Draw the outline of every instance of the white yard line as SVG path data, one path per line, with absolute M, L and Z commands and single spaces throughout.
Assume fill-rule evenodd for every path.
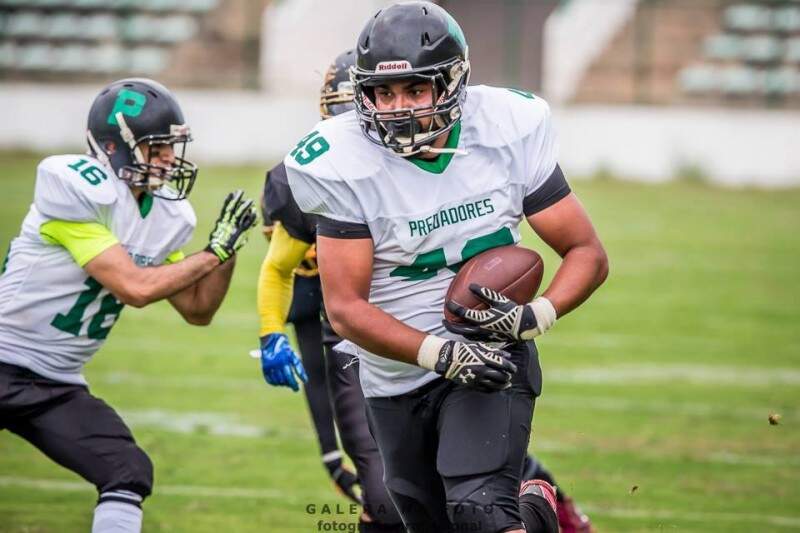
M 776 467 L 783 469 L 790 467 L 800 467 L 800 457 L 794 456 L 770 457 L 762 455 L 765 452 L 756 452 L 760 455 L 744 455 L 726 451 L 719 451 L 707 454 L 694 453 L 677 450 L 673 453 L 638 451 L 627 449 L 605 449 L 599 451 L 595 448 L 588 446 L 582 446 L 571 443 L 565 443 L 550 439 L 533 437 L 530 446 L 530 450 L 534 455 L 544 453 L 568 455 L 574 455 L 591 453 L 599 455 L 621 453 L 646 460 L 657 461 L 671 460 L 695 463 L 767 467 Z
M 637 385 L 661 383 L 675 384 L 722 385 L 753 388 L 753 387 L 788 386 L 800 385 L 800 370 L 793 368 L 768 368 L 722 365 L 656 364 L 638 364 L 634 365 L 593 366 L 564 369 L 547 369 L 545 364 L 544 376 L 545 382 L 580 384 L 594 384 Z M 185 388 L 203 387 L 207 389 L 266 389 L 254 366 L 254 375 L 248 378 L 228 378 L 209 376 L 197 376 L 163 377 L 125 372 L 110 372 L 91 377 L 89 382 L 101 382 L 107 384 L 122 384 Z
M 747 387 L 765 387 L 777 385 L 800 385 L 800 370 L 793 368 L 772 368 L 744 367 L 724 365 L 699 365 L 679 364 L 669 365 L 647 364 L 627 365 L 587 367 L 561 370 L 545 370 L 544 377 L 546 381 L 569 383 L 600 384 L 632 384 L 639 385 L 656 383 L 714 385 L 733 385 Z
M 237 415 L 231 413 L 207 412 L 182 412 L 158 409 L 149 410 L 121 410 L 121 416 L 128 424 L 135 427 L 143 426 L 154 427 L 171 432 L 190 434 L 197 433 L 205 433 L 213 435 L 244 437 L 260 437 L 269 434 L 268 428 L 245 424 L 238 422 Z
M 673 415 L 686 415 L 710 417 L 717 419 L 723 419 L 758 420 L 766 422 L 769 414 L 776 410 L 780 411 L 783 421 L 800 421 L 800 412 L 794 411 L 784 412 L 776 407 L 762 406 L 751 406 L 747 407 L 735 406 L 726 403 L 692 402 L 677 400 L 645 400 L 634 398 L 599 396 L 588 394 L 569 394 L 555 393 L 549 396 L 546 391 L 543 396 L 537 400 L 537 409 L 540 405 L 545 409 L 551 407 L 574 409 L 580 411 L 601 411 L 631 413 L 649 413 Z
M 184 434 L 201 434 L 225 437 L 241 437 L 246 438 L 277 437 L 295 440 L 313 440 L 313 431 L 309 428 L 290 428 L 279 426 L 245 424 L 241 422 L 237 414 L 225 412 L 211 412 L 197 411 L 189 412 L 161 409 L 135 410 L 121 409 L 120 413 L 124 421 L 129 425 L 135 428 L 142 427 L 154 428 L 168 432 Z

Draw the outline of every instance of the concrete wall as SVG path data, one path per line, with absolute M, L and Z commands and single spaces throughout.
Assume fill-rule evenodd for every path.
M 561 141 L 561 163 L 569 175 L 587 175 L 604 168 L 626 178 L 648 181 L 670 180 L 681 168 L 692 166 L 700 169 L 716 182 L 728 185 L 753 185 L 765 187 L 800 186 L 800 112 L 685 108 L 674 107 L 574 106 L 554 110 Z M 272 162 L 283 156 L 317 121 L 317 104 L 314 97 L 278 96 L 255 92 L 178 90 L 176 94 L 183 107 L 196 139 L 188 155 L 197 161 L 217 163 Z M 0 122 L 0 148 L 24 148 L 46 151 L 83 148 L 86 114 L 99 87 L 91 86 L 18 85 L 0 84 L 0 100 L 3 112 Z

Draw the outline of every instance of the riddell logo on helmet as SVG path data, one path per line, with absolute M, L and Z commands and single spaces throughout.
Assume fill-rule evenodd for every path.
M 386 61 L 378 63 L 376 67 L 376 73 L 384 73 L 401 72 L 405 71 L 412 70 L 411 64 L 406 60 L 398 60 L 396 61 Z

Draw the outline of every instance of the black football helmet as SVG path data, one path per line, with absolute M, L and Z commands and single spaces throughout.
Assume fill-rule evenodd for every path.
M 186 198 L 192 189 L 197 173 L 197 166 L 185 159 L 186 145 L 193 140 L 178 102 L 167 88 L 153 80 L 141 78 L 131 78 L 115 81 L 105 87 L 95 99 L 89 112 L 87 135 L 90 153 L 115 171 L 119 178 L 127 182 L 129 186 L 145 188 L 152 195 L 171 200 L 180 200 Z M 168 169 L 150 163 L 139 146 L 142 142 L 150 146 L 167 144 L 172 146 L 176 156 L 174 164 Z
M 354 95 L 352 82 L 350 78 L 350 70 L 355 64 L 356 54 L 354 49 L 350 49 L 337 56 L 326 72 L 320 95 L 320 117 L 325 120 L 344 112 L 354 109 L 353 99 Z
M 403 156 L 410 156 L 431 150 L 433 140 L 449 132 L 461 116 L 461 105 L 465 99 L 470 70 L 467 44 L 462 30 L 453 17 L 442 8 L 432 3 L 421 1 L 413 1 L 393 5 L 380 11 L 367 22 L 358 39 L 356 65 L 352 71 L 356 109 L 364 134 L 373 142 L 381 144 Z M 432 83 L 433 95 L 431 106 L 423 109 L 406 109 L 379 111 L 375 105 L 375 87 L 387 82 L 407 79 L 417 79 Z M 432 118 L 427 129 L 421 126 L 419 118 L 428 116 Z

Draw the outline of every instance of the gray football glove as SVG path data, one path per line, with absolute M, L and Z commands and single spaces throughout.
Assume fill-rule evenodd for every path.
M 442 345 L 434 370 L 442 376 L 459 384 L 485 391 L 496 391 L 509 388 L 511 379 L 517 368 L 510 360 L 508 353 L 481 343 L 466 343 L 459 341 L 449 340 Z
M 484 310 L 469 309 L 451 301 L 446 302 L 448 310 L 462 319 L 465 323 L 453 323 L 445 320 L 444 325 L 448 330 L 472 340 L 499 342 L 516 342 L 532 339 L 548 330 L 556 320 L 556 312 L 549 300 L 541 297 L 526 305 L 519 305 L 492 289 L 471 283 L 469 290 L 489 307 Z
M 256 225 L 258 216 L 253 200 L 243 198 L 244 191 L 237 190 L 228 194 L 225 200 L 220 214 L 209 236 L 209 243 L 205 250 L 213 253 L 223 262 L 229 260 L 247 241 L 247 232 Z

